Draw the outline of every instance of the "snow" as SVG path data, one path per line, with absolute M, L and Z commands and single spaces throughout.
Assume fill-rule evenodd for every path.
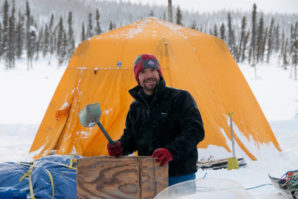
M 247 166 L 236 170 L 199 170 L 196 174 L 199 181 L 214 179 L 220 179 L 224 181 L 232 181 L 238 184 L 254 199 L 262 199 L 283 198 L 271 184 L 267 174 L 276 177 L 280 177 L 286 172 L 290 170 L 297 170 L 298 160 L 298 147 L 297 143 L 298 137 L 298 81 L 293 80 L 290 76 L 290 70 L 285 70 L 279 65 L 278 61 L 274 60 L 269 64 L 261 64 L 257 65 L 257 77 L 253 68 L 247 64 L 239 64 L 240 68 L 249 84 L 259 103 L 283 151 L 278 152 L 271 146 L 260 146 L 265 149 L 260 152 L 258 161 L 252 161 L 246 158 Z M 28 152 L 44 114 L 55 90 L 64 71 L 66 66 L 57 67 L 57 63 L 53 60 L 50 66 L 48 59 L 44 58 L 44 60 L 33 63 L 33 69 L 27 70 L 26 60 L 19 61 L 14 70 L 5 70 L 4 64 L 0 62 L 0 89 L 1 93 L 0 104 L 0 162 L 15 161 L 28 161 L 32 159 Z M 216 154 L 219 150 L 214 146 L 210 146 L 208 150 L 212 150 Z M 87 135 L 87 132 L 79 132 L 83 137 Z M 224 193 L 221 198 L 231 198 Z M 240 157 L 239 152 L 236 146 L 236 156 Z M 111 111 L 113 110 L 106 110 L 106 114 Z M 200 155 L 204 154 L 199 150 Z

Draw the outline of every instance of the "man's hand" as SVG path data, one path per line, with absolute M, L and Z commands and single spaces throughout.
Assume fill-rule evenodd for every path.
M 107 149 L 110 156 L 112 156 L 119 157 L 122 153 L 123 151 L 122 146 L 120 141 L 116 141 L 118 142 L 115 142 L 115 144 L 108 143 L 107 145 Z
M 157 149 L 153 152 L 152 157 L 156 159 L 156 162 L 160 162 L 160 166 L 163 166 L 169 162 L 173 160 L 172 154 L 165 148 L 159 148 Z

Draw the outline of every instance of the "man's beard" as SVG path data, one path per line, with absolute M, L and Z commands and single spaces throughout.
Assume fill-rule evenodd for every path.
M 145 80 L 144 79 L 143 85 L 144 86 L 142 86 L 144 90 L 151 92 L 154 91 L 159 83 L 159 81 L 155 78 L 150 78 Z M 149 86 L 145 85 L 150 81 L 155 81 L 152 83 L 156 84 L 153 86 Z

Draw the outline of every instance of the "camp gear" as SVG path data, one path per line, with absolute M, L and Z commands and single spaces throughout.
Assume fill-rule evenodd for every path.
M 294 170 L 286 172 L 281 178 L 270 177 L 272 176 L 268 175 L 270 179 L 275 188 L 279 190 L 279 191 L 285 198 L 290 199 L 297 199 L 298 197 L 298 170 Z
M 152 157 L 156 159 L 156 162 L 160 163 L 160 166 L 163 166 L 169 162 L 173 160 L 172 154 L 166 149 L 164 148 L 159 148 L 157 149 L 153 152 Z
M 227 169 L 228 165 L 228 162 L 230 158 L 224 158 L 220 159 L 208 158 L 207 160 L 203 159 L 199 160 L 197 163 L 198 168 L 199 168 L 203 170 L 208 169 L 216 170 L 221 169 Z M 239 167 L 246 167 L 247 164 L 244 158 L 238 158 Z
M 162 74 L 168 86 L 179 88 L 189 91 L 197 102 L 203 120 L 206 133 L 206 137 L 197 147 L 205 151 L 205 157 L 214 153 L 212 149 L 208 155 L 208 146 L 216 146 L 221 152 L 221 157 L 230 157 L 232 152 L 230 144 L 230 130 L 227 112 L 234 112 L 233 120 L 235 129 L 234 135 L 236 147 L 240 149 L 236 154 L 255 160 L 265 146 L 271 146 L 276 150 L 280 150 L 279 144 L 257 101 L 233 57 L 224 41 L 214 36 L 156 18 L 146 18 L 139 21 L 87 39 L 78 45 L 53 96 L 34 139 L 30 151 L 36 158 L 48 155 L 50 151 L 55 149 L 57 154 L 67 154 L 74 153 L 86 156 L 107 155 L 106 140 L 99 132 L 97 128 L 91 128 L 87 129 L 79 123 L 78 113 L 83 106 L 91 101 L 100 103 L 103 114 L 101 118 L 102 124 L 113 138 L 119 138 L 123 132 L 126 116 L 133 98 L 126 92 L 137 84 L 134 76 L 133 65 L 135 58 L 142 53 L 147 53 L 155 55 L 161 64 Z M 63 110 L 57 119 L 54 115 L 61 109 Z
M 116 143 L 111 139 L 111 138 L 99 120 L 101 115 L 101 111 L 100 107 L 98 103 L 93 103 L 95 104 L 89 104 L 87 105 L 80 111 L 79 116 L 80 121 L 83 126 L 88 127 L 92 127 L 97 124 L 109 142 L 109 143 L 114 144 Z
M 231 138 L 232 142 L 232 151 L 233 157 L 228 159 L 228 164 L 227 168 L 228 170 L 235 169 L 239 169 L 239 163 L 237 157 L 236 159 L 235 150 L 234 135 L 233 129 L 233 125 L 232 114 L 234 113 L 230 112 L 227 114 L 229 114 L 230 120 Z
M 77 191 L 76 170 L 76 160 L 82 156 L 68 155 L 51 155 L 36 160 L 32 162 L 6 162 L 0 163 L 0 193 L 1 199 L 6 199 L 10 197 L 6 196 L 4 191 L 8 191 L 7 194 L 12 191 L 14 195 L 13 199 L 33 198 L 40 199 L 40 198 L 45 199 L 76 198 Z
M 107 146 L 108 151 L 110 156 L 115 156 L 117 157 L 121 155 L 123 151 L 121 144 L 121 142 L 120 141 L 116 141 L 115 144 L 108 143 Z

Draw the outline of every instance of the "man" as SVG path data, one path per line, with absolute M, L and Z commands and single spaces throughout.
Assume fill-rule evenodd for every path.
M 128 155 L 138 150 L 138 155 L 145 156 L 151 156 L 163 166 L 169 163 L 169 186 L 183 181 L 195 179 L 195 174 L 197 170 L 196 164 L 198 159 L 197 144 L 204 139 L 204 129 L 200 113 L 192 96 L 186 91 L 168 87 L 165 86 L 165 82 L 162 75 L 160 64 L 155 56 L 147 54 L 142 54 L 135 59 L 134 68 L 134 75 L 139 85 L 129 91 L 132 96 L 135 100 L 132 103 L 126 119 L 126 125 L 124 132 L 119 141 L 114 144 L 107 144 L 109 154 L 116 157 L 123 155 Z

